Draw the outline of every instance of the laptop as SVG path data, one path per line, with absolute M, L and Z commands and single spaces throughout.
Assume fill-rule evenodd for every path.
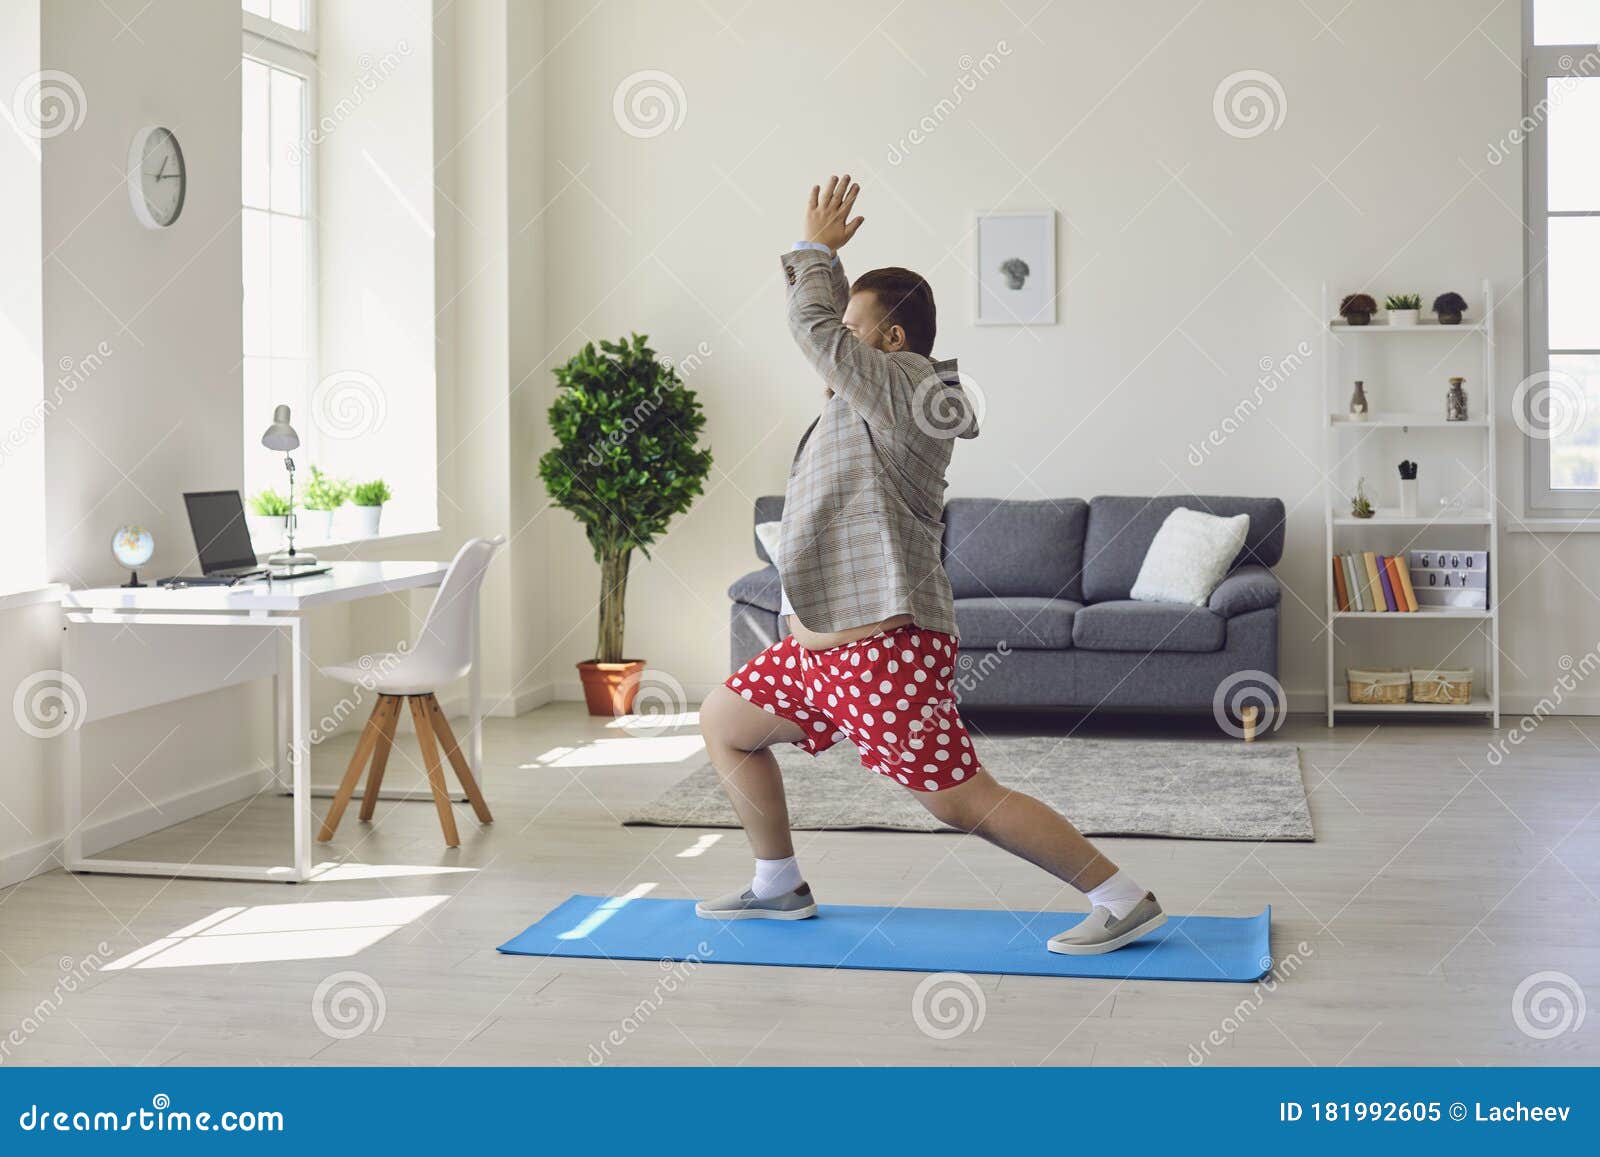
M 288 568 L 270 568 L 258 562 L 251 541 L 240 494 L 237 490 L 186 492 L 184 496 L 202 576 L 178 576 L 163 581 L 163 585 L 232 585 L 251 578 L 279 579 L 327 573 L 331 568 L 325 565 Z

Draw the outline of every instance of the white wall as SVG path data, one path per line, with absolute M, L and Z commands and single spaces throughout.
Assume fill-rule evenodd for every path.
M 727 583 L 755 564 L 747 530 L 752 497 L 781 491 L 795 440 L 815 410 L 815 383 L 785 334 L 777 257 L 796 236 L 801 198 L 811 183 L 845 168 L 862 180 L 865 227 L 844 255 L 850 270 L 905 263 L 929 276 L 941 308 L 938 354 L 958 357 L 988 398 L 985 435 L 955 451 L 950 494 L 1024 497 L 1165 492 L 1280 494 L 1289 506 L 1282 676 L 1297 706 L 1321 706 L 1323 652 L 1315 613 L 1323 598 L 1321 364 L 1309 362 L 1197 468 L 1188 451 L 1253 391 L 1262 362 L 1319 342 L 1320 286 L 1432 293 L 1455 287 L 1474 298 L 1481 278 L 1521 294 L 1520 166 L 1488 166 L 1484 154 L 1520 117 L 1518 6 L 1483 0 L 1442 7 L 1356 0 L 1325 30 L 1305 6 L 1270 2 L 1026 5 L 823 3 L 800 22 L 784 7 L 561 3 L 550 5 L 548 187 L 550 353 L 562 360 L 584 340 L 639 329 L 675 358 L 706 342 L 713 352 L 692 380 L 706 404 L 718 471 L 707 494 L 635 572 L 628 648 L 699 689 L 727 672 Z M 1575 577 L 1593 571 L 1596 545 L 1505 536 L 1505 683 L 1514 700 L 1547 692 L 1561 653 L 1600 638 L 1600 610 Z M 984 208 L 1054 208 L 1059 214 L 1060 325 L 1042 328 L 978 328 L 971 324 L 972 213 Z M 1213 94 L 1226 75 L 1264 69 L 1281 83 L 1288 107 L 1282 126 L 1247 140 L 1224 133 L 1213 116 Z M 687 105 L 681 127 L 641 140 L 613 120 L 612 93 L 627 74 L 663 69 L 680 83 Z M 564 625 L 593 615 L 592 563 L 571 517 L 551 511 L 552 622 Z M 1501 407 L 1521 374 L 1520 301 L 1514 296 L 1499 318 Z M 556 642 L 549 669 L 559 682 L 591 644 L 587 626 Z M 1419 367 L 1419 405 L 1441 406 L 1448 364 Z M 1502 478 L 1518 474 L 1515 437 L 1502 438 Z M 999 64 L 966 90 L 957 86 L 987 53 Z M 908 133 L 928 116 L 935 127 L 907 150 Z M 1469 359 L 1469 390 L 1482 402 L 1482 375 Z

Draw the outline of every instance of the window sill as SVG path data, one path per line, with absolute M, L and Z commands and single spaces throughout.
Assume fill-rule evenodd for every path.
M 1505 523 L 1505 529 L 1512 533 L 1547 534 L 1600 533 L 1600 518 L 1532 517 L 1527 518 L 1508 518 Z
M 335 535 L 326 539 L 316 539 L 302 535 L 296 535 L 296 547 L 313 552 L 335 548 L 357 548 L 367 544 L 378 544 L 384 547 L 400 546 L 431 541 L 440 534 L 439 526 L 418 530 L 380 531 L 378 535 L 362 536 Z M 275 535 L 272 541 L 251 540 L 257 554 L 264 557 L 278 552 L 282 547 L 282 541 Z
M 51 583 L 35 588 L 31 588 L 10 592 L 0 593 L 0 610 L 49 603 L 56 603 L 69 589 L 65 583 Z

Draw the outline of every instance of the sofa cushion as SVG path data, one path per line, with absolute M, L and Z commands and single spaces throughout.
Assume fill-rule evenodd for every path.
M 1173 603 L 1157 603 L 1114 600 L 1085 606 L 1073 617 L 1073 643 L 1078 648 L 1096 651 L 1175 652 L 1209 652 L 1221 649 L 1226 638 L 1226 620 L 1209 609 Z
M 781 521 L 785 498 L 781 495 L 759 496 L 755 502 L 753 526 L 768 522 Z M 770 563 L 774 561 L 768 554 L 758 536 L 754 536 L 756 553 L 763 562 Z M 775 604 L 773 610 L 777 609 Z
M 945 507 L 944 558 L 953 593 L 957 599 L 1025 596 L 1052 599 L 1081 600 L 1084 533 L 1089 509 L 1082 499 L 1015 500 L 958 498 L 950 500 Z
M 1283 549 L 1285 512 L 1282 501 L 1275 498 L 1179 495 L 1155 497 L 1096 497 L 1090 501 L 1084 550 L 1082 601 L 1093 603 L 1128 599 L 1152 539 L 1173 509 L 1181 506 L 1224 517 L 1247 514 L 1251 517 L 1248 536 L 1232 567 L 1250 563 L 1271 567 L 1279 561 Z
M 748 573 L 735 581 L 728 590 L 729 597 L 735 602 L 755 606 L 775 614 L 781 609 L 781 582 L 776 567 L 769 565 L 759 570 Z
M 962 648 L 989 649 L 1003 643 L 1015 650 L 1062 650 L 1072 647 L 1073 616 L 1083 608 L 1077 601 L 1031 596 L 1019 596 L 1010 598 L 971 597 L 955 599 L 954 607 Z

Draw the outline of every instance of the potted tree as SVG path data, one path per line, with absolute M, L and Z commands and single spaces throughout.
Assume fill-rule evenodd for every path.
M 1350 326 L 1364 326 L 1370 323 L 1372 314 L 1377 310 L 1377 302 L 1369 295 L 1361 293 L 1344 296 L 1339 305 L 1339 313 Z
M 625 658 L 624 640 L 626 584 L 633 550 L 638 549 L 648 557 L 650 545 L 664 533 L 672 517 L 686 510 L 701 491 L 712 462 L 711 452 L 697 444 L 706 420 L 694 392 L 686 387 L 671 364 L 658 358 L 641 334 L 627 339 L 586 344 L 569 362 L 555 370 L 559 392 L 547 415 L 557 444 L 542 456 L 538 471 L 554 504 L 573 513 L 583 527 L 601 572 L 596 656 L 578 665 L 591 715 L 630 714 L 645 660 Z
M 350 492 L 350 500 L 356 520 L 355 531 L 357 537 L 366 538 L 376 537 L 379 531 L 382 509 L 393 493 L 382 478 L 354 485 Z
M 1440 325 L 1457 325 L 1461 324 L 1463 314 L 1467 308 L 1467 302 L 1460 294 L 1452 291 L 1439 295 L 1432 304 Z

